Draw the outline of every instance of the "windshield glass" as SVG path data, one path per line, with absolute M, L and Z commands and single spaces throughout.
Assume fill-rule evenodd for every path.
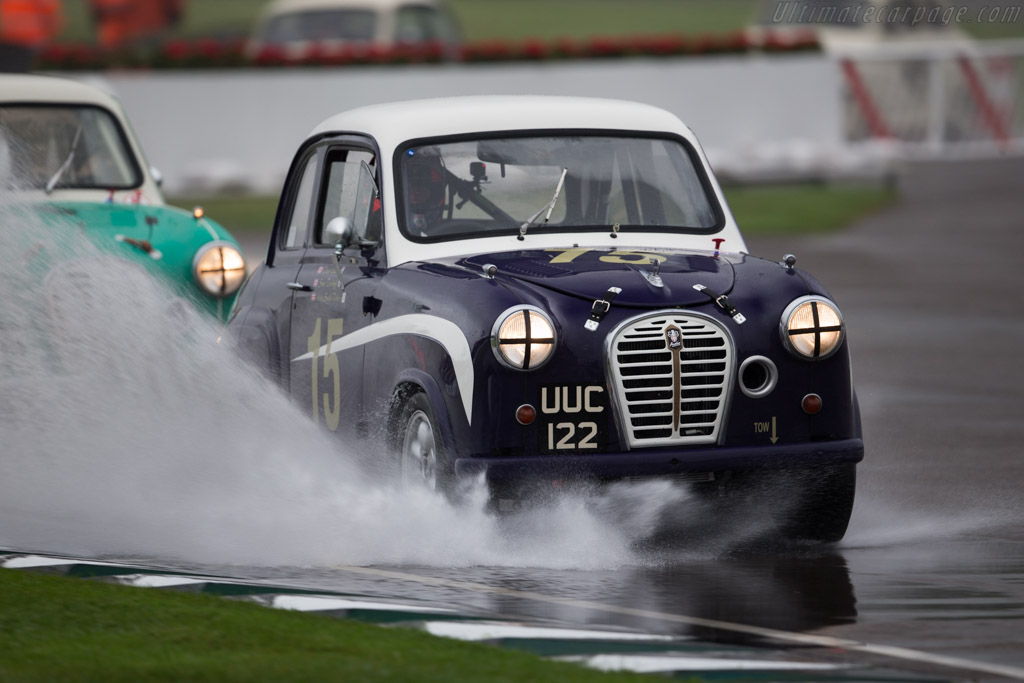
M 575 135 L 569 136 L 493 138 L 419 145 L 402 150 L 397 171 L 403 214 L 400 218 L 405 235 L 418 242 L 517 233 L 524 224 L 529 224 L 529 233 L 622 229 L 665 230 L 687 232 L 711 232 L 720 227 L 713 197 L 709 195 L 688 149 L 679 139 Z M 563 187 L 555 198 L 564 169 Z
M 44 189 L 55 176 L 55 189 L 131 189 L 142 185 L 141 173 L 119 125 L 110 113 L 98 107 L 82 106 L 2 105 L 0 109 L 0 182 L 5 187 L 20 189 Z
M 267 23 L 262 39 L 264 43 L 279 44 L 309 41 L 372 41 L 375 35 L 377 15 L 373 10 L 354 9 L 352 10 L 314 10 L 284 14 L 274 17 Z

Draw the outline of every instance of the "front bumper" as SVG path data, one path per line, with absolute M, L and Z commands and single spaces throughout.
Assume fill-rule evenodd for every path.
M 678 451 L 610 453 L 585 455 L 564 455 L 517 457 L 467 457 L 456 460 L 455 471 L 459 478 L 474 478 L 484 474 L 489 483 L 508 483 L 530 479 L 585 479 L 614 480 L 629 477 L 645 477 L 755 469 L 803 468 L 844 463 L 857 463 L 863 459 L 864 449 L 862 438 L 846 440 L 752 447 L 723 447 Z

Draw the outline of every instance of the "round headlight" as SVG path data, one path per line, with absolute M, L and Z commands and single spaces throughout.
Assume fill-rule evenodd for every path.
M 241 254 L 234 245 L 224 242 L 211 242 L 200 249 L 195 258 L 193 266 L 193 274 L 200 288 L 209 294 L 220 297 L 228 296 L 236 292 L 243 282 L 245 275 L 245 263 Z
M 807 296 L 794 300 L 784 311 L 780 325 L 780 329 L 785 346 L 797 357 L 814 360 L 826 358 L 831 355 L 840 347 L 845 335 L 845 328 L 841 314 L 833 302 L 819 296 Z
M 491 344 L 496 357 L 507 366 L 519 370 L 530 370 L 540 367 L 552 356 L 557 341 L 553 324 L 543 311 L 533 306 L 516 306 L 505 311 L 497 319 L 492 330 Z

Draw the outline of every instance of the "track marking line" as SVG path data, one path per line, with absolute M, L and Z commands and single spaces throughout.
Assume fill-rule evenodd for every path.
M 404 604 L 396 604 L 351 600 L 340 598 L 316 596 L 281 595 L 273 597 L 271 606 L 280 609 L 300 611 L 319 611 L 352 610 L 356 609 L 400 612 L 442 614 L 455 612 L 453 610 L 445 608 L 426 607 Z
M 469 641 L 516 639 L 585 640 L 619 642 L 665 642 L 684 641 L 688 639 L 670 636 L 608 630 L 594 630 L 553 627 L 541 627 L 518 623 L 498 622 L 483 623 L 477 622 L 470 623 L 449 621 L 425 622 L 424 629 L 433 635 Z
M 168 575 L 141 575 L 134 575 L 115 577 L 125 583 L 137 587 L 165 588 L 198 585 L 209 583 L 209 581 L 187 577 Z
M 0 564 L 3 568 L 16 569 L 31 568 L 54 567 L 71 565 L 75 562 L 68 560 L 35 556 L 21 556 L 10 559 L 3 560 Z
M 373 568 L 342 565 L 335 569 L 357 574 L 415 582 L 420 584 L 447 587 L 519 598 L 539 602 L 646 618 L 745 634 L 776 640 L 820 647 L 843 649 L 897 659 L 1024 680 L 1024 668 L 977 661 L 942 655 L 896 646 L 879 645 L 842 638 L 798 633 L 710 619 L 627 607 L 549 595 L 531 591 L 523 591 L 475 583 Z
M 699 657 L 603 654 L 598 655 L 555 657 L 556 660 L 580 663 L 589 667 L 605 671 L 630 671 L 638 673 L 666 673 L 680 671 L 834 671 L 851 668 L 847 665 L 767 660 L 745 660 Z

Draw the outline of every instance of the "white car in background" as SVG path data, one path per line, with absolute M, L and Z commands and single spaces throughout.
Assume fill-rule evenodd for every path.
M 247 54 L 254 58 L 270 46 L 282 48 L 287 56 L 301 56 L 315 44 L 327 49 L 349 44 L 386 46 L 428 44 L 456 45 L 461 39 L 459 27 L 444 0 L 274 0 L 268 4 L 259 19 L 247 47 Z

